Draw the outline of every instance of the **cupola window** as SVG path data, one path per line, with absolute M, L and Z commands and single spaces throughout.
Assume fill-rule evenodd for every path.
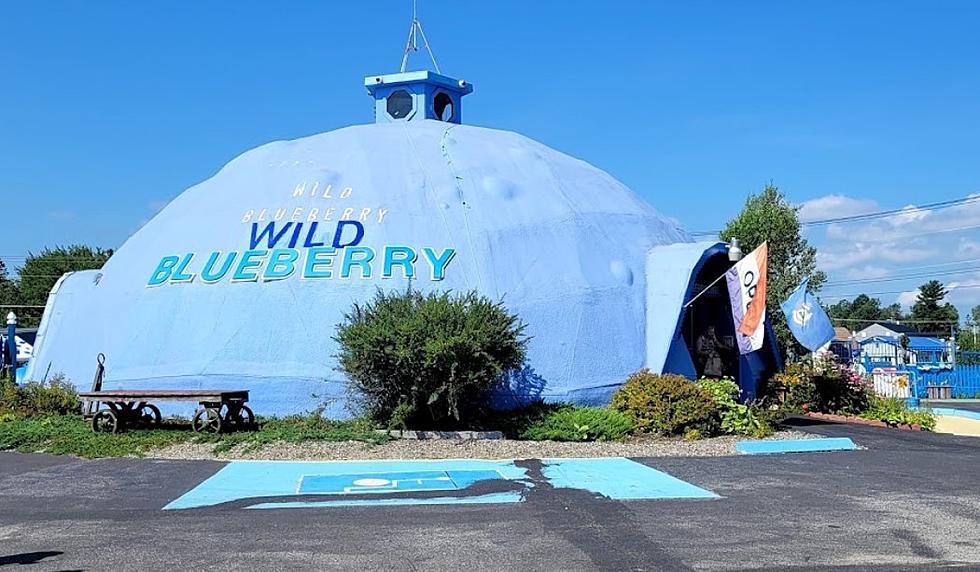
M 396 90 L 388 96 L 386 106 L 387 112 L 393 119 L 402 119 L 408 116 L 411 112 L 413 108 L 413 98 L 406 90 Z
M 433 108 L 436 118 L 442 121 L 447 122 L 453 121 L 454 109 L 452 98 L 445 92 L 440 92 L 435 95 L 433 102 Z

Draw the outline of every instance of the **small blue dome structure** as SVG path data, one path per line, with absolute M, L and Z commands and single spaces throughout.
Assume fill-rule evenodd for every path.
M 473 290 L 502 301 L 526 323 L 531 337 L 526 369 L 514 373 L 496 397 L 502 406 L 538 399 L 603 404 L 628 375 L 641 368 L 698 375 L 693 337 L 709 323 L 717 323 L 719 333 L 734 332 L 725 293 L 700 297 L 708 309 L 684 304 L 731 265 L 723 243 L 693 243 L 687 233 L 607 173 L 516 133 L 461 124 L 463 97 L 474 90 L 470 83 L 425 71 L 367 77 L 364 83 L 375 102 L 375 122 L 294 140 L 269 143 L 236 157 L 211 178 L 183 192 L 123 244 L 101 270 L 72 273 L 60 279 L 49 297 L 27 376 L 38 380 L 47 372 L 63 372 L 81 389 L 91 377 L 99 353 L 107 355 L 104 388 L 153 389 L 248 388 L 254 411 L 268 416 L 301 413 L 325 405 L 328 416 L 348 416 L 345 378 L 337 368 L 335 330 L 353 304 L 371 299 L 377 289 Z M 750 396 L 760 376 L 778 365 L 772 336 L 764 351 L 733 359 L 733 373 Z

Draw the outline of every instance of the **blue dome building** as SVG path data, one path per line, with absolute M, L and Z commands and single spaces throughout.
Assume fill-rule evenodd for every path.
M 107 357 L 104 389 L 248 388 L 257 414 L 280 415 L 309 411 L 324 403 L 329 416 L 347 416 L 345 378 L 337 369 L 335 328 L 354 303 L 369 300 L 377 289 L 475 290 L 503 302 L 526 322 L 531 339 L 526 369 L 515 373 L 497 397 L 503 405 L 535 399 L 603 404 L 630 373 L 644 367 L 696 376 L 700 369 L 693 350 L 698 333 L 713 324 L 722 337 L 734 333 L 723 280 L 688 308 L 684 304 L 730 266 L 726 244 L 693 242 L 688 234 L 607 173 L 518 134 L 462 124 L 462 100 L 474 86 L 436 73 L 426 71 L 367 77 L 365 85 L 375 104 L 375 122 L 294 140 L 272 142 L 240 155 L 209 179 L 183 192 L 117 250 L 102 269 L 64 275 L 50 294 L 27 375 L 32 380 L 60 371 L 86 391 L 100 353 Z M 750 397 L 760 376 L 778 365 L 772 336 L 761 351 L 731 358 L 729 368 Z

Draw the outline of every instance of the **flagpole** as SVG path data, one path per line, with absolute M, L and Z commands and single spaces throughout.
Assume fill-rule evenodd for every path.
M 726 271 L 709 284 L 700 292 L 684 305 L 683 308 L 687 308 L 692 304 L 718 282 L 727 275 L 727 271 Z

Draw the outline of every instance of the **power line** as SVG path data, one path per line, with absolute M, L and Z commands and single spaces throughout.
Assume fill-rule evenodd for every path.
M 816 226 L 846 222 L 883 218 L 899 214 L 913 214 L 924 211 L 928 211 L 966 204 L 970 204 L 980 202 L 980 195 L 975 195 L 957 199 L 950 200 L 910 207 L 903 207 L 901 208 L 862 214 L 807 221 L 800 223 L 809 226 Z
M 980 228 L 980 224 L 976 225 L 972 225 L 957 227 L 916 232 L 917 233 L 887 237 L 887 239 L 878 241 L 879 242 L 892 242 L 898 240 L 913 238 L 917 238 L 926 235 L 937 234 L 949 232 L 955 232 L 965 230 L 970 230 Z
M 953 269 L 935 272 L 923 272 L 890 277 L 859 279 L 846 280 L 834 282 L 829 282 L 822 285 L 825 287 L 830 287 L 845 286 L 870 283 L 888 282 L 915 279 L 918 278 L 941 277 L 980 271 L 980 267 L 973 267 L 962 269 Z
M 912 214 L 969 204 L 980 203 L 980 195 L 972 195 L 967 197 L 909 207 L 838 217 L 812 220 L 800 222 L 801 226 L 820 226 L 839 223 L 844 223 L 870 220 L 903 214 Z M 720 234 L 721 230 L 711 230 L 709 231 L 695 231 L 688 233 L 695 236 L 714 235 Z M 964 227 L 968 229 L 977 227 Z
M 830 317 L 831 321 L 850 322 L 867 322 L 883 324 L 898 325 L 917 323 L 940 323 L 944 324 L 955 323 L 955 321 L 949 320 L 912 320 L 914 319 L 904 320 L 878 319 L 846 318 L 838 318 Z
M 869 296 L 892 294 L 901 294 L 909 290 L 899 290 L 897 291 L 867 292 L 855 293 L 843 295 L 819 296 L 822 299 L 841 299 L 852 298 L 863 294 Z M 956 286 L 948 289 L 949 293 L 955 290 L 966 289 L 980 288 L 980 284 L 972 285 Z
M 909 267 L 904 267 L 903 270 L 916 270 L 925 268 L 929 268 L 941 266 L 945 266 L 957 264 L 963 264 L 976 262 L 980 262 L 980 258 L 974 258 L 940 263 L 936 263 L 920 265 Z

